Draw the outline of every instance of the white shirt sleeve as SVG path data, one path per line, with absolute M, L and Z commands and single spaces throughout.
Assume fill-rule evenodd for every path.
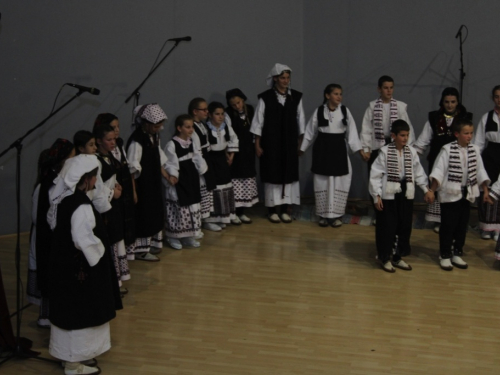
M 487 113 L 482 116 L 482 117 L 478 125 L 477 124 L 477 129 L 475 133 L 473 138 L 472 143 L 478 146 L 481 154 L 484 149 L 486 145 L 486 133 L 485 129 L 488 115 L 488 113 Z
M 142 147 L 138 142 L 132 141 L 129 146 L 127 152 L 129 159 L 129 170 L 132 175 L 136 179 L 141 175 L 142 169 L 140 162 L 142 157 Z
M 173 141 L 169 141 L 166 146 L 164 152 L 168 161 L 166 162 L 166 166 L 165 170 L 167 171 L 169 175 L 179 178 L 179 163 L 177 155 L 175 149 L 175 145 Z M 166 183 L 166 179 L 162 179 L 165 183 Z
M 348 124 L 346 130 L 346 134 L 347 142 L 349 146 L 349 148 L 353 153 L 357 152 L 362 149 L 362 146 L 359 138 L 358 133 L 356 126 L 356 124 L 352 115 L 348 108 L 346 108 L 347 112 L 348 120 Z
M 317 136 L 318 130 L 318 126 L 317 113 L 318 109 L 316 109 L 311 117 L 308 122 L 305 131 L 302 143 L 300 149 L 301 151 L 305 152 L 310 146 L 313 143 Z
M 428 189 L 428 179 L 427 175 L 420 162 L 419 157 L 416 151 L 417 150 L 412 150 L 413 168 L 414 179 L 415 183 L 419 186 L 424 193 L 424 194 L 427 193 Z
M 229 121 L 226 125 L 226 129 L 229 133 L 229 138 L 230 138 L 228 142 L 227 149 L 228 152 L 238 152 L 239 150 L 239 142 L 238 138 L 231 125 L 231 121 Z
M 369 185 L 369 191 L 375 203 L 379 202 L 378 201 L 378 196 L 382 197 L 382 193 L 383 179 L 386 172 L 386 155 L 384 152 L 380 152 L 371 167 Z
M 445 176 L 447 176 L 447 171 L 449 159 L 449 155 L 446 147 L 442 147 L 436 159 L 431 173 L 429 177 L 431 184 L 435 179 L 438 183 L 438 187 L 437 190 L 439 190 L 444 180 Z
M 373 110 L 370 104 L 365 112 L 362 123 L 362 126 L 360 136 L 361 144 L 365 152 L 371 152 L 372 145 L 373 127 Z
M 71 229 L 72 239 L 76 248 L 82 251 L 90 266 L 92 267 L 96 265 L 104 254 L 105 249 L 100 239 L 94 235 L 93 230 L 96 224 L 94 214 L 90 205 L 86 204 L 81 204 L 74 212 L 71 218 Z
M 430 143 L 432 139 L 433 133 L 429 122 L 428 120 L 425 124 L 423 129 L 417 140 L 414 144 L 413 147 L 416 149 L 419 154 L 422 154 Z
M 299 129 L 299 135 L 300 135 L 304 134 L 306 122 L 305 117 L 303 106 L 303 100 L 301 99 L 298 105 L 297 110 L 297 120 Z
M 264 123 L 265 104 L 263 100 L 261 99 L 260 98 L 256 107 L 254 116 L 252 120 L 251 129 L 250 127 L 250 132 L 258 136 L 262 136 L 262 130 Z

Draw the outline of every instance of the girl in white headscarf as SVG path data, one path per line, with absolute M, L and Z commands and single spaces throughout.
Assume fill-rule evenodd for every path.
M 51 332 L 49 350 L 51 355 L 64 361 L 65 375 L 80 374 L 99 374 L 100 370 L 96 365 L 95 357 L 110 349 L 110 336 L 109 321 L 116 316 L 116 310 L 122 308 L 116 275 L 114 271 L 105 228 L 100 215 L 93 205 L 86 193 L 94 188 L 98 171 L 98 161 L 95 155 L 79 155 L 66 161 L 49 194 L 52 207 L 47 219 L 54 232 L 51 246 L 49 288 Z
M 163 129 L 163 125 L 167 118 L 166 114 L 158 104 L 147 104 L 136 107 L 134 124 L 135 130 L 131 135 L 127 143 L 127 153 L 129 160 L 129 169 L 135 180 L 137 196 L 136 213 L 136 234 L 137 238 L 134 248 L 134 254 L 129 254 L 129 259 L 134 259 L 154 262 L 160 260 L 155 254 L 159 253 L 163 246 L 162 242 L 163 236 L 164 218 L 162 182 L 162 177 L 168 179 L 170 175 L 166 172 L 167 164 L 167 158 L 160 145 L 159 132 Z

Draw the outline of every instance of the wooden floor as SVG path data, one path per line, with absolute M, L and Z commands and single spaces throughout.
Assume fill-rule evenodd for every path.
M 130 292 L 124 299 L 124 308 L 112 322 L 112 349 L 98 358 L 103 374 L 215 374 L 500 374 L 500 266 L 494 259 L 494 241 L 481 240 L 476 233 L 468 233 L 464 259 L 469 263 L 469 270 L 442 271 L 438 265 L 438 236 L 430 230 L 414 230 L 412 238 L 413 254 L 407 260 L 415 269 L 410 272 L 398 270 L 394 275 L 383 272 L 375 261 L 374 228 L 347 224 L 339 229 L 321 228 L 313 223 L 272 224 L 258 216 L 252 225 L 226 228 L 222 233 L 206 232 L 201 248 L 177 251 L 164 247 L 160 263 L 131 262 L 132 279 L 126 285 Z M 15 308 L 14 257 L 14 236 L 0 237 L 0 260 L 11 313 Z M 62 374 L 62 369 L 55 365 L 34 360 L 11 360 L 0 367 L 0 374 Z M 48 357 L 49 331 L 36 328 L 37 306 L 31 306 L 22 315 L 22 335 L 34 340 L 34 347 Z M 23 235 L 23 281 L 26 275 L 27 235 Z

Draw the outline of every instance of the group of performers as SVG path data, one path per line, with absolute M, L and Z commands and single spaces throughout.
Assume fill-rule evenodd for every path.
M 411 253 L 410 238 L 415 183 L 423 190 L 428 207 L 427 219 L 442 224 L 434 229 L 440 234 L 441 269 L 468 268 L 462 257 L 470 203 L 480 196 L 480 225 L 485 237 L 500 231 L 500 215 L 497 201 L 500 196 L 500 182 L 496 183 L 500 170 L 499 142 L 500 86 L 494 88 L 492 94 L 495 108 L 483 116 L 473 139 L 472 116 L 461 103 L 457 89 L 447 88 L 443 91 L 438 110 L 431 112 L 420 136 L 416 140 L 405 103 L 393 99 L 394 81 L 390 76 L 380 77 L 378 84 L 379 98 L 368 105 L 359 136 L 352 113 L 342 103 L 342 87 L 336 83 L 327 85 L 323 93 L 323 100 L 306 124 L 301 93 L 290 88 L 292 70 L 287 65 L 275 64 L 267 78 L 268 89 L 259 95 L 255 111 L 241 90 L 236 88 L 226 92 L 227 105 L 197 97 L 190 101 L 187 113 L 177 117 L 173 125 L 174 135 L 162 149 L 159 135 L 168 118 L 159 104 L 140 105 L 134 111 L 133 131 L 126 143 L 120 137 L 120 120 L 110 112 L 97 115 L 92 131 L 82 130 L 74 134 L 73 142 L 61 138 L 40 155 L 38 179 L 33 196 L 33 220 L 29 263 L 28 300 L 40 306 L 39 327 L 51 327 L 50 353 L 65 362 L 64 374 L 95 374 L 99 372 L 95 357 L 110 348 L 109 321 L 122 306 L 121 299 L 128 291 L 121 283 L 130 279 L 129 260 L 158 262 L 164 239 L 174 249 L 199 247 L 204 230 L 219 232 L 229 225 L 252 224 L 246 209 L 258 202 L 256 163 L 258 157 L 268 220 L 273 223 L 292 223 L 291 205 L 300 205 L 299 158 L 312 145 L 312 167 L 318 224 L 322 227 L 341 227 L 353 173 L 348 154 L 357 153 L 368 163 L 370 176 L 369 190 L 376 210 L 376 241 L 378 256 L 384 271 L 411 270 L 411 266 L 401 258 Z M 417 156 L 428 148 L 430 182 Z

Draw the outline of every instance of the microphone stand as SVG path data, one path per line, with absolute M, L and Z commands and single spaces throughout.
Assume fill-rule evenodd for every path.
M 17 281 L 16 284 L 16 306 L 17 310 L 15 314 L 16 316 L 16 339 L 15 337 L 16 346 L 12 354 L 0 361 L 0 365 L 14 358 L 32 358 L 59 364 L 61 362 L 52 359 L 40 357 L 40 352 L 31 351 L 30 349 L 27 350 L 22 347 L 20 334 L 21 328 L 21 288 L 20 263 L 21 259 L 20 240 L 20 216 L 21 196 L 20 192 L 21 180 L 21 156 L 23 145 L 22 143 L 25 138 L 34 131 L 43 125 L 57 113 L 82 94 L 84 91 L 80 89 L 77 93 L 56 110 L 50 113 L 47 117 L 34 127 L 27 132 L 21 137 L 12 143 L 7 149 L 0 153 L 0 158 L 10 150 L 16 148 L 17 152 L 16 163 L 16 178 L 17 230 L 16 228 L 17 234 L 15 254 L 16 274 Z
M 459 45 L 460 53 L 460 64 L 461 66 L 459 72 L 460 70 L 460 100 L 463 101 L 463 82 L 466 75 L 464 71 L 463 56 L 463 51 L 462 47 L 465 40 L 462 40 L 462 28 L 465 28 L 464 27 L 468 30 L 466 26 L 465 25 L 461 25 L 458 32 L 457 33 L 455 38 L 459 38 L 460 47 Z
M 139 103 L 140 93 L 139 91 L 149 78 L 163 62 L 178 45 L 180 42 L 180 40 L 176 40 L 174 45 L 168 52 L 158 63 L 156 66 L 154 66 L 145 78 L 135 90 L 129 95 L 125 101 L 125 103 L 128 103 L 133 96 L 135 97 L 134 102 L 134 109 Z

